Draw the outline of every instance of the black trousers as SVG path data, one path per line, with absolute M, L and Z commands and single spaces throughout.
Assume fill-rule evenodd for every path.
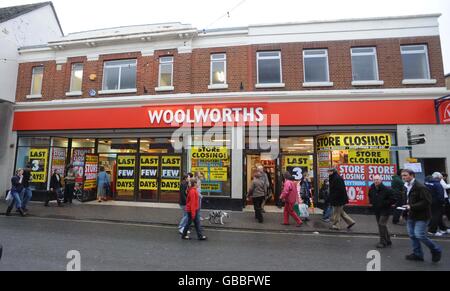
M 73 196 L 75 184 L 67 184 L 65 185 L 64 198 L 64 202 L 67 203 L 67 202 L 72 203 Z
M 444 214 L 450 222 L 450 203 L 448 199 L 447 199 L 445 203 L 444 210 Z
M 386 215 L 376 214 L 376 219 L 378 226 L 380 239 L 380 243 L 386 246 L 392 244 L 389 232 L 387 226 L 387 224 L 389 219 L 389 215 Z
M 264 218 L 263 220 L 262 207 L 262 202 L 264 201 L 265 197 L 253 197 L 253 201 L 255 213 L 255 218 L 261 223 L 263 223 Z
M 434 233 L 436 233 L 439 229 L 443 231 L 447 231 L 448 227 L 444 224 L 443 217 L 444 208 L 443 205 L 432 205 L 432 218 L 429 227 L 429 232 Z

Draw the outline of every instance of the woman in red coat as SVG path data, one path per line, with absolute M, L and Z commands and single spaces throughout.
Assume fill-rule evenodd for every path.
M 293 217 L 297 224 L 297 227 L 300 227 L 303 223 L 294 210 L 294 206 L 298 198 L 298 193 L 297 186 L 294 181 L 294 179 L 290 173 L 286 172 L 284 175 L 285 181 L 283 190 L 281 194 L 280 199 L 285 202 L 284 215 L 284 221 L 283 225 L 289 225 L 289 215 Z
M 183 230 L 182 239 L 186 240 L 190 240 L 190 238 L 187 234 L 192 222 L 194 222 L 197 234 L 199 240 L 205 240 L 208 238 L 202 234 L 200 222 L 200 206 L 199 195 L 197 186 L 197 182 L 194 178 L 189 181 L 189 188 L 187 192 L 186 205 L 186 211 L 188 215 L 188 221 L 186 225 Z

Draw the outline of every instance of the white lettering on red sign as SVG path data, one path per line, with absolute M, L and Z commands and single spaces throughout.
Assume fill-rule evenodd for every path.
M 222 122 L 226 123 L 241 122 L 263 122 L 265 118 L 263 112 L 263 108 L 260 107 L 256 108 L 236 108 L 210 109 L 198 108 L 182 110 L 182 109 L 174 111 L 169 109 L 151 110 L 148 111 L 149 119 L 151 124 L 158 124 L 162 123 L 171 124 L 175 123 L 179 124 L 188 123 L 192 124 L 195 123 L 217 123 Z

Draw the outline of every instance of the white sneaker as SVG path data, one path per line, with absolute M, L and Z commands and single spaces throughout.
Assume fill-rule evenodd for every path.
M 179 232 L 181 234 L 183 234 L 184 229 L 180 229 Z M 191 234 L 191 232 L 189 231 L 186 233 Z
M 450 229 L 447 229 L 446 233 L 449 234 L 450 234 Z
M 436 232 L 434 235 L 434 236 L 439 237 L 443 236 L 443 233 L 439 232 Z

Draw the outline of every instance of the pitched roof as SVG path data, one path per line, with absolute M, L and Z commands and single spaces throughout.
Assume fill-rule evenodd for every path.
M 28 13 L 43 7 L 50 5 L 53 11 L 58 24 L 62 34 L 64 35 L 59 20 L 52 2 L 48 1 L 49 2 L 45 2 L 23 5 L 6 7 L 0 8 L 0 23 L 16 18 L 20 16 Z

